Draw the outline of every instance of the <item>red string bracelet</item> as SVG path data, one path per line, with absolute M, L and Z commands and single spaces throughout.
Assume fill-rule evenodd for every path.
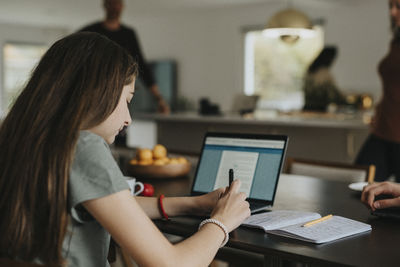
M 162 216 L 165 220 L 168 220 L 169 218 L 167 214 L 164 209 L 163 204 L 163 200 L 165 196 L 163 194 L 159 196 L 158 201 L 160 212 Z

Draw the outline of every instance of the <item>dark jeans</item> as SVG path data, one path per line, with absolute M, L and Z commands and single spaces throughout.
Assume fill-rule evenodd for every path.
M 356 159 L 355 164 L 364 165 L 374 164 L 376 166 L 375 181 L 383 181 L 388 179 L 392 175 L 396 176 L 396 181 L 400 183 L 400 144 L 382 139 L 372 134 L 370 134 L 359 152 Z

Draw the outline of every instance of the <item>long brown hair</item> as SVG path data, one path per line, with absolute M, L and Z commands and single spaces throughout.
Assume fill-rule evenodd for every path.
M 80 130 L 89 128 L 99 124 L 107 118 L 117 106 L 123 86 L 133 81 L 137 73 L 137 65 L 125 50 L 110 40 L 98 34 L 84 32 L 70 35 L 56 42 L 45 54 L 32 74 L 30 79 L 0 127 L 0 257 L 19 258 L 28 262 L 36 258 L 48 264 L 63 265 L 61 251 L 67 225 L 67 183 L 75 149 Z

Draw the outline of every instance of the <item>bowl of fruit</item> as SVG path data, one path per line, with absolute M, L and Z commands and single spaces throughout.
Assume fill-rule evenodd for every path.
M 156 144 L 153 149 L 143 148 L 137 150 L 136 157 L 130 160 L 127 169 L 130 175 L 134 176 L 138 178 L 173 178 L 180 177 L 184 176 L 190 172 L 191 166 L 190 162 L 186 158 L 182 157 L 168 157 L 167 149 L 162 144 Z

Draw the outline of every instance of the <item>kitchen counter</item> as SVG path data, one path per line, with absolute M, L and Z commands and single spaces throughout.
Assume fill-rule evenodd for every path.
M 264 111 L 243 117 L 235 114 L 228 114 L 221 116 L 202 116 L 195 113 L 179 113 L 167 115 L 157 114 L 134 114 L 133 122 L 138 121 L 155 122 L 157 131 L 157 143 L 161 143 L 171 150 L 186 153 L 199 153 L 204 135 L 208 131 L 274 134 L 289 135 L 288 157 L 292 157 L 341 162 L 352 162 L 368 134 L 370 115 L 366 113 L 352 113 L 348 114 L 342 113 L 337 114 L 304 112 L 281 113 Z
M 226 124 L 236 124 L 238 123 L 246 125 L 263 125 L 267 124 L 272 125 L 297 127 L 339 128 L 354 129 L 368 130 L 369 115 L 360 113 L 352 114 L 338 113 L 340 114 L 304 112 L 285 113 L 261 112 L 246 116 L 241 116 L 237 114 L 229 114 L 218 116 L 203 116 L 193 112 L 186 112 L 184 113 L 176 113 L 168 115 L 149 113 L 142 113 L 134 114 L 134 119 L 159 121 L 168 122 L 215 123 Z

